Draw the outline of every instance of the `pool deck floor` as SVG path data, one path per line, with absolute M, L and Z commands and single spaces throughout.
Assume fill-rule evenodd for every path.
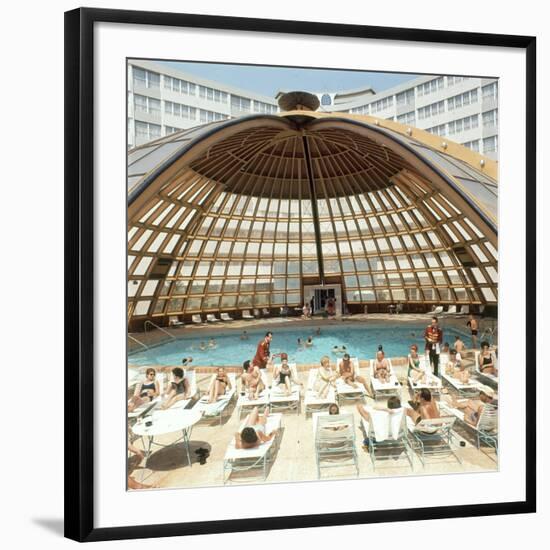
M 191 435 L 192 467 L 188 465 L 182 442 L 171 445 L 180 435 L 168 434 L 154 439 L 167 447 L 155 447 L 147 463 L 135 456 L 130 459 L 138 465 L 132 474 L 134 480 L 161 489 L 218 486 L 224 485 L 223 460 L 228 444 L 234 437 L 240 424 L 236 408 L 230 405 L 228 416 L 220 427 L 219 420 L 205 420 L 194 426 Z M 425 475 L 456 473 L 489 472 L 498 470 L 497 456 L 493 448 L 482 446 L 479 451 L 475 445 L 472 431 L 456 421 L 454 428 L 452 448 L 461 459 L 462 465 L 453 457 L 438 458 L 431 457 L 424 467 L 415 452 L 411 452 L 413 459 L 413 470 L 404 457 L 377 460 L 375 471 L 368 451 L 361 446 L 364 437 L 361 427 L 360 418 L 355 408 L 355 403 L 351 402 L 341 406 L 341 412 L 353 412 L 356 432 L 356 447 L 358 458 L 359 478 L 386 476 Z M 311 415 L 305 416 L 303 409 L 300 414 L 284 412 L 281 442 L 273 463 L 269 469 L 265 483 L 298 482 L 317 480 L 313 430 Z M 343 479 L 355 477 L 353 469 L 348 467 L 330 469 L 322 473 L 322 479 Z M 202 446 L 211 450 L 206 464 L 200 466 L 195 450 Z M 206 373 L 196 373 L 200 391 L 206 391 L 210 375 Z M 412 397 L 409 388 L 403 384 L 401 391 L 401 403 L 405 403 Z M 404 381 L 405 367 L 395 366 L 398 379 Z M 135 439 L 134 446 L 144 448 L 141 439 Z M 307 373 L 301 371 L 300 378 L 304 384 L 307 379 Z M 363 401 L 367 405 L 374 405 L 374 400 L 368 397 Z M 246 479 L 239 479 L 240 483 L 250 481 Z

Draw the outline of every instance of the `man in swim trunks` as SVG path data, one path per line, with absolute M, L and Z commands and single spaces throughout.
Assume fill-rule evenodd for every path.
M 469 315 L 469 321 L 467 322 L 467 326 L 469 327 L 471 332 L 472 348 L 475 349 L 477 348 L 478 325 L 478 322 L 473 315 Z
M 259 341 L 257 348 L 256 353 L 252 361 L 252 366 L 255 366 L 261 369 L 265 369 L 270 361 L 271 359 L 270 348 L 270 344 L 272 340 L 272 332 L 267 332 L 263 340 Z
M 489 386 L 482 386 L 480 389 L 479 399 L 456 399 L 455 396 L 446 398 L 446 402 L 452 407 L 462 410 L 464 414 L 464 421 L 473 426 L 477 426 L 485 405 L 488 404 L 498 407 L 498 400 L 495 396 L 495 392 Z
M 443 339 L 443 332 L 439 326 L 437 317 L 432 317 L 430 325 L 425 330 L 424 337 L 426 344 L 425 349 L 429 354 L 429 358 L 430 362 L 433 366 L 435 376 L 439 376 L 439 359 L 440 349 Z
M 369 388 L 366 381 L 362 376 L 356 375 L 354 365 L 348 353 L 345 353 L 339 365 L 339 374 L 345 383 L 349 385 L 354 388 L 358 388 L 357 387 L 356 381 L 362 384 L 367 392 L 369 392 Z

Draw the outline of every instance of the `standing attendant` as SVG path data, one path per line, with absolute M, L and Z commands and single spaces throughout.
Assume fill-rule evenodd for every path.
M 252 361 L 252 366 L 256 366 L 261 369 L 265 369 L 270 361 L 271 359 L 270 348 L 270 344 L 272 340 L 272 332 L 267 332 L 264 338 L 258 344 L 257 348 L 256 353 Z
M 433 366 L 435 376 L 439 376 L 439 361 L 440 349 L 443 339 L 443 332 L 439 326 L 437 317 L 432 317 L 430 325 L 425 330 L 424 337 L 426 344 L 425 349 L 429 357 L 429 361 Z
M 472 348 L 475 349 L 477 348 L 478 328 L 478 323 L 476 318 L 472 315 L 470 315 L 469 320 L 466 325 L 470 328 L 471 334 Z

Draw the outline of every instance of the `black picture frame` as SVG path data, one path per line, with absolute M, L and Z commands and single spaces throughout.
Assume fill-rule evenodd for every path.
M 280 529 L 507 514 L 531 513 L 536 511 L 536 395 L 531 391 L 526 402 L 526 455 L 525 501 L 514 502 L 327 514 L 170 524 L 101 528 L 94 528 L 93 474 L 94 350 L 94 284 L 93 131 L 94 110 L 93 79 L 94 23 L 111 23 L 283 33 L 500 47 L 525 49 L 526 55 L 526 209 L 526 291 L 525 298 L 527 331 L 526 364 L 530 387 L 536 387 L 536 122 L 536 37 L 383 27 L 171 13 L 81 8 L 65 13 L 65 536 L 78 541 L 93 541 Z

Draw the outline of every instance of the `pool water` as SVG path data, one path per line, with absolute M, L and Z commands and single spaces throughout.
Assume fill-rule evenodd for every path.
M 402 325 L 393 327 L 386 325 L 369 325 L 354 326 L 321 326 L 321 334 L 317 335 L 315 326 L 302 327 L 297 326 L 272 329 L 273 339 L 271 345 L 271 353 L 287 352 L 290 362 L 301 363 L 318 363 L 323 354 L 335 359 L 340 356 L 332 352 L 334 346 L 345 346 L 348 353 L 361 359 L 369 359 L 374 357 L 379 345 L 383 345 L 387 357 L 406 357 L 411 344 L 416 343 L 421 354 L 424 348 L 424 325 Z M 248 331 L 249 340 L 240 340 L 241 332 L 237 331 L 199 336 L 185 337 L 146 350 L 129 355 L 129 363 L 135 365 L 180 365 L 183 357 L 192 356 L 194 365 L 209 366 L 240 365 L 255 355 L 257 344 L 265 336 L 266 328 Z M 462 332 L 452 327 L 443 327 L 444 341 L 452 345 L 458 334 L 467 345 L 470 339 Z M 215 340 L 216 348 L 200 351 L 199 346 L 202 341 L 207 344 L 212 336 Z M 307 340 L 309 335 L 313 337 L 313 347 L 298 347 L 297 339 Z

